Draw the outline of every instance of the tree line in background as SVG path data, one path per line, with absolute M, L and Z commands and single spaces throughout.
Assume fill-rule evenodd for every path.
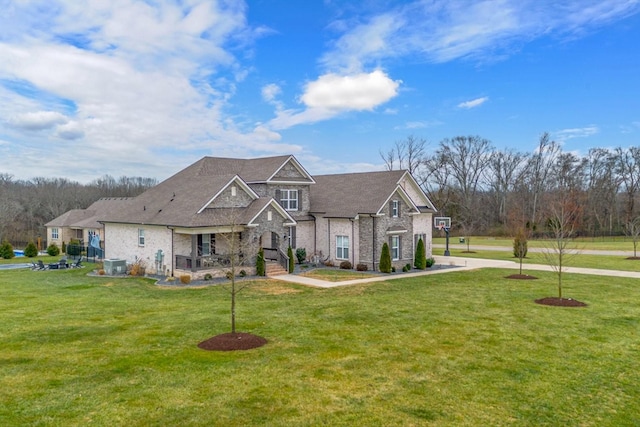
M 512 236 L 523 229 L 531 236 L 552 235 L 559 221 L 569 221 L 573 235 L 596 237 L 637 233 L 640 226 L 637 201 L 640 190 L 640 147 L 618 148 L 613 149 L 593 148 L 584 156 L 562 150 L 561 145 L 551 140 L 548 133 L 543 133 L 534 152 L 524 152 L 513 149 L 496 149 L 489 140 L 476 136 L 459 136 L 442 140 L 436 147 L 428 147 L 427 140 L 411 136 L 397 142 L 387 151 L 379 152 L 388 170 L 405 169 L 410 171 L 429 196 L 439 211 L 437 215 L 452 217 L 452 227 L 464 235 L 478 234 Z
M 102 197 L 132 197 L 157 184 L 157 180 L 151 178 L 135 177 L 124 177 L 116 178 L 106 175 L 87 184 L 83 184 L 63 178 L 46 178 L 40 177 L 27 180 L 14 180 L 11 174 L 0 174 L 0 241 L 8 241 L 17 247 L 25 247 L 27 243 L 39 239 L 46 240 L 46 230 L 44 224 L 72 209 L 84 209 Z
M 406 169 L 411 172 L 439 210 L 438 215 L 452 217 L 452 226 L 464 235 L 480 234 L 512 236 L 522 229 L 532 236 L 553 233 L 554 223 L 570 220 L 573 234 L 593 237 L 625 234 L 637 237 L 640 233 L 640 218 L 637 200 L 640 192 L 640 147 L 591 148 L 585 156 L 563 151 L 561 145 L 551 140 L 548 133 L 543 133 L 534 152 L 529 153 L 511 149 L 497 150 L 489 140 L 476 136 L 458 136 L 442 140 L 436 147 L 431 148 L 425 139 L 412 136 L 397 142 L 387 151 L 379 152 L 388 170 Z M 132 177 L 113 178 L 108 174 L 85 185 L 65 178 L 34 178 L 30 180 L 14 180 L 10 174 L 0 174 L 0 241 L 8 240 L 18 247 L 47 236 L 44 224 L 72 209 L 84 209 L 101 197 L 133 197 L 158 183 L 154 178 Z

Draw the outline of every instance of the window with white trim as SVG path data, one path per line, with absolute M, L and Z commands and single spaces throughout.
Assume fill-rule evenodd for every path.
M 208 256 L 212 254 L 212 237 L 215 235 L 209 234 L 198 234 L 198 243 L 199 255 L 204 256 Z
M 393 200 L 391 204 L 391 209 L 392 217 L 396 218 L 399 217 L 399 201 L 397 200 Z
M 143 229 L 138 229 L 138 246 L 142 246 L 141 247 L 145 246 L 145 230 Z
M 298 190 L 280 190 L 280 199 L 281 205 L 285 210 L 290 211 L 298 211 Z
M 399 260 L 400 258 L 400 236 L 395 235 L 397 236 L 391 236 L 391 256 L 392 260 Z
M 342 236 L 338 235 L 340 236 L 336 236 L 336 259 L 349 259 L 349 236 Z
M 52 239 L 58 239 L 59 237 L 59 232 L 58 228 L 52 228 L 51 231 L 51 235 Z

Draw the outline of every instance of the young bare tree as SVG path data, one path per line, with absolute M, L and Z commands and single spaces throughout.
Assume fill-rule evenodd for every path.
M 556 272 L 558 279 L 558 298 L 562 300 L 562 281 L 564 269 L 566 265 L 577 253 L 577 248 L 573 241 L 573 238 L 578 227 L 582 216 L 582 205 L 577 194 L 566 191 L 556 191 L 552 198 L 548 203 L 547 218 L 547 227 L 551 235 L 549 240 L 542 253 L 547 264 Z
M 636 259 L 637 257 L 637 249 L 638 243 L 640 239 L 640 216 L 628 222 L 624 225 L 623 230 L 627 237 L 631 238 L 633 245 L 633 254 L 634 252 L 633 258 Z
M 252 283 L 250 281 L 242 282 L 237 282 L 237 277 L 242 269 L 247 266 L 253 259 L 253 252 L 257 252 L 255 245 L 251 243 L 246 237 L 245 227 L 241 219 L 242 211 L 234 208 L 228 208 L 225 223 L 229 224 L 227 232 L 223 233 L 217 233 L 216 237 L 224 246 L 222 249 L 222 258 L 226 266 L 227 276 L 230 282 L 228 285 L 223 285 L 230 295 L 231 311 L 231 333 L 236 334 L 236 303 L 237 295 Z
M 516 233 L 513 244 L 514 256 L 519 259 L 519 274 L 522 275 L 523 259 L 527 256 L 528 250 L 528 242 L 527 229 L 521 226 Z

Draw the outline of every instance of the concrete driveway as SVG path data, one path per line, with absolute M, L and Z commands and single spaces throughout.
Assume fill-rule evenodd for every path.
M 310 286 L 325 288 L 330 288 L 349 285 L 401 279 L 405 278 L 447 273 L 449 272 L 480 269 L 483 268 L 501 268 L 519 270 L 519 263 L 512 261 L 471 258 L 448 256 L 434 256 L 436 263 L 433 267 L 427 270 L 401 274 L 383 275 L 362 279 L 358 279 L 336 282 L 332 282 L 296 275 L 290 274 L 275 276 L 278 280 Z M 567 273 L 585 274 L 614 277 L 640 278 L 640 272 L 569 267 L 564 267 L 563 271 Z M 535 264 L 523 264 L 523 271 L 554 271 L 549 265 Z

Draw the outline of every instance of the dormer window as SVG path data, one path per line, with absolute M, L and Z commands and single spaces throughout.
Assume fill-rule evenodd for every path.
M 281 205 L 285 210 L 290 211 L 298 211 L 298 190 L 282 189 L 280 192 L 280 201 Z

